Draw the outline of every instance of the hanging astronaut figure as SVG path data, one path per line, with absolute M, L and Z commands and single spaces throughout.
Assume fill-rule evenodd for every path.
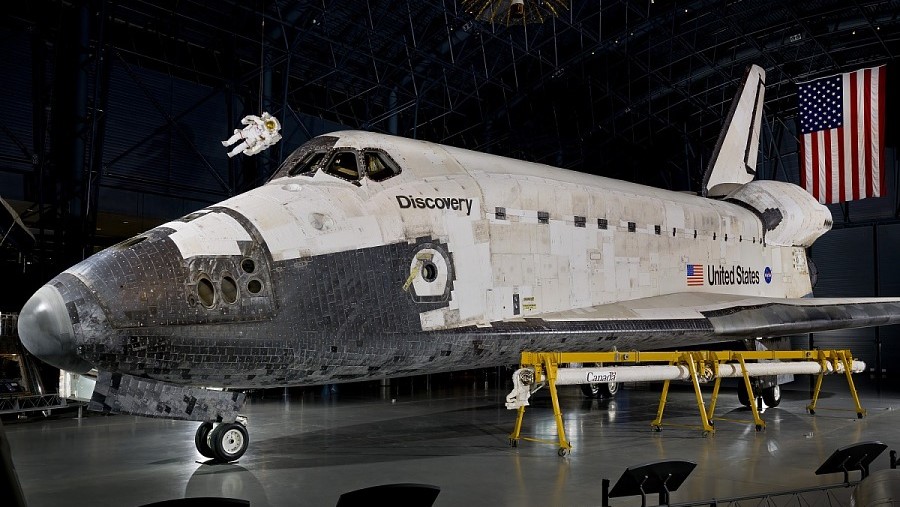
M 281 139 L 279 122 L 267 112 L 263 112 L 262 116 L 250 115 L 245 116 L 241 121 L 246 127 L 234 130 L 234 134 L 227 140 L 222 142 L 223 146 L 229 146 L 241 140 L 228 154 L 229 158 L 233 157 L 242 152 L 250 157 L 275 144 Z

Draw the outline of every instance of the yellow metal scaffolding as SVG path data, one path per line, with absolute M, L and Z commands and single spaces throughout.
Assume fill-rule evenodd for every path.
M 525 406 L 519 407 L 513 432 L 509 435 L 509 444 L 515 448 L 520 440 L 555 444 L 559 449 L 558 454 L 563 457 L 571 451 L 572 445 L 566 438 L 556 385 L 557 373 L 560 365 L 574 363 L 624 366 L 660 363 L 686 367 L 690 373 L 690 380 L 693 386 L 701 422 L 701 426 L 688 426 L 701 429 L 704 436 L 715 433 L 713 420 L 732 420 L 713 417 L 722 380 L 718 375 L 720 364 L 739 364 L 742 372 L 743 384 L 748 396 L 756 430 L 761 432 L 765 427 L 765 422 L 761 419 L 746 366 L 747 361 L 817 361 L 820 366 L 811 402 L 807 407 L 809 413 L 814 414 L 825 374 L 830 371 L 837 372 L 842 366 L 855 406 L 857 418 L 865 417 L 866 411 L 862 408 L 852 377 L 852 353 L 848 350 L 769 351 L 734 351 L 610 352 L 521 352 L 521 367 L 534 370 L 534 383 L 545 382 L 550 391 L 557 432 L 557 441 L 522 436 Z M 665 380 L 660 397 L 656 420 L 651 422 L 651 429 L 661 432 L 663 415 L 671 380 Z M 708 381 L 714 377 L 713 390 L 708 411 L 701 390 L 701 384 Z

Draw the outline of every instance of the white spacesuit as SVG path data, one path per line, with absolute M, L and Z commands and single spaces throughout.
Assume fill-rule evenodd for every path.
M 241 140 L 228 154 L 230 158 L 242 152 L 250 157 L 275 144 L 281 139 L 279 122 L 267 112 L 264 112 L 261 117 L 253 115 L 245 116 L 240 122 L 247 126 L 242 129 L 235 129 L 233 135 L 227 140 L 222 142 L 223 146 L 229 146 Z

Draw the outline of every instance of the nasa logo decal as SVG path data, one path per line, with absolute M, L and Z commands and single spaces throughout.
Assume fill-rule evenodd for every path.
M 767 284 L 771 283 L 772 277 L 772 272 L 771 268 L 767 266 L 764 271 L 764 277 L 765 281 Z

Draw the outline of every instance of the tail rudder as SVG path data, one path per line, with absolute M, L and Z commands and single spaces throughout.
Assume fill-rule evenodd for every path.
M 704 196 L 713 197 L 724 197 L 737 188 L 753 180 L 755 176 L 761 126 L 765 84 L 765 71 L 757 65 L 752 65 L 745 74 L 744 80 L 735 97 L 705 174 L 702 191 Z

